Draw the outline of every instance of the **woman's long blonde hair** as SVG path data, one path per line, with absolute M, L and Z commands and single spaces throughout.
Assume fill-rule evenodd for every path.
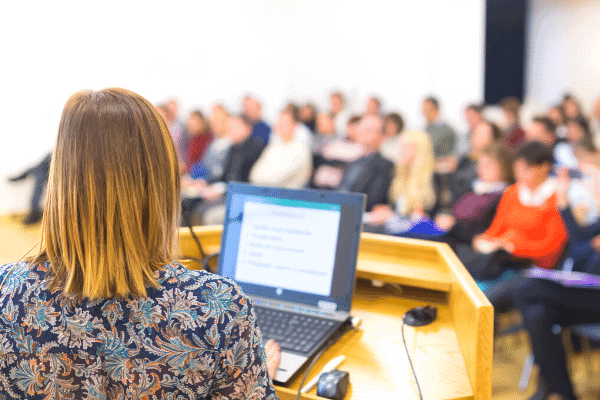
M 110 88 L 98 91 L 80 91 L 71 96 L 64 107 L 50 169 L 48 192 L 42 225 L 42 240 L 40 252 L 33 262 L 50 261 L 50 290 L 61 289 L 66 295 L 89 299 L 146 295 L 146 288 L 158 285 L 154 273 L 173 260 L 177 250 L 177 230 L 180 215 L 179 174 L 176 152 L 167 127 L 155 108 L 143 97 L 126 89 Z
M 400 146 L 404 144 L 411 144 L 415 146 L 415 151 L 413 159 L 410 165 L 406 165 L 396 162 L 395 172 L 395 176 L 391 184 L 389 192 L 389 198 L 394 205 L 400 197 L 406 198 L 406 213 L 410 214 L 420 208 L 426 211 L 435 205 L 436 197 L 433 185 L 434 163 L 434 156 L 432 144 L 428 134 L 424 132 L 416 131 L 409 131 L 401 134 L 399 138 Z

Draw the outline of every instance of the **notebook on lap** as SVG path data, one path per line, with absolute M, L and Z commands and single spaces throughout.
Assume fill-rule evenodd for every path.
M 240 183 L 230 183 L 227 190 L 226 209 L 218 273 L 234 280 L 252 300 L 264 340 L 275 339 L 281 346 L 282 354 L 280 366 L 274 378 L 277 382 L 286 383 L 304 364 L 342 325 L 350 315 L 362 218 L 366 200 L 364 194 L 257 187 Z

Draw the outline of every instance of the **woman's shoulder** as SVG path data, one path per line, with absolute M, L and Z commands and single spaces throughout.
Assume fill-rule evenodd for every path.
M 215 300 L 222 301 L 223 305 L 234 302 L 242 304 L 246 304 L 248 300 L 246 296 L 241 289 L 235 282 L 228 278 L 202 270 L 192 270 L 175 261 L 165 266 L 166 267 L 157 273 L 158 293 L 151 291 L 147 295 L 162 296 L 164 292 L 168 292 L 173 295 L 177 294 L 196 299 L 200 302 L 206 302 Z
M 503 199 L 508 198 L 518 197 L 518 184 L 516 183 L 514 183 L 507 188 L 502 195 L 502 197 Z
M 36 264 L 26 261 L 18 261 L 0 266 L 0 292 L 5 293 L 11 293 L 19 286 L 23 284 L 28 280 L 43 280 L 45 275 L 49 268 L 49 263 L 40 263 Z

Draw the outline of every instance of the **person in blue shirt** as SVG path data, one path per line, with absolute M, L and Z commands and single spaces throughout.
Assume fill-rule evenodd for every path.
M 262 147 L 267 145 L 269 141 L 271 132 L 271 127 L 262 120 L 262 108 L 260 102 L 254 97 L 250 96 L 246 96 L 243 101 L 243 114 L 247 116 L 253 123 L 252 135 Z

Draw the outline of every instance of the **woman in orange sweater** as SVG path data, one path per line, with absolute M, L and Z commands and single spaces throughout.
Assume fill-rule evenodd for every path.
M 567 231 L 557 206 L 555 178 L 550 177 L 553 159 L 552 150 L 539 142 L 530 142 L 523 145 L 517 153 L 514 164 L 514 170 L 517 183 L 508 188 L 501 199 L 494 219 L 487 231 L 474 240 L 474 249 L 481 253 L 491 253 L 504 250 L 515 258 L 524 259 L 541 268 L 552 269 L 559 260 L 568 241 Z

